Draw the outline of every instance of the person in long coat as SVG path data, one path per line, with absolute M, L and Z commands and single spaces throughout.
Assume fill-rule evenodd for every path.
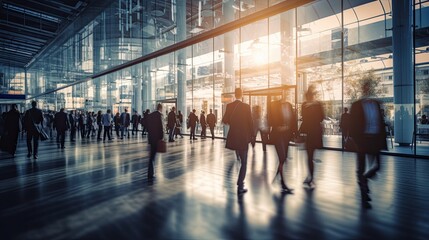
M 54 121 L 54 125 L 57 131 L 57 140 L 56 138 L 58 148 L 64 149 L 65 147 L 65 136 L 66 132 L 70 127 L 70 126 L 67 115 L 64 111 L 64 108 L 61 108 L 59 112 L 55 114 Z
M 162 104 L 158 104 L 157 107 L 157 111 L 150 113 L 147 117 L 148 142 L 150 145 L 150 157 L 148 167 L 148 177 L 147 175 L 148 180 L 152 180 L 155 178 L 154 171 L 154 163 L 158 147 L 159 142 L 163 139 L 164 135 L 163 127 Z
M 244 180 L 246 175 L 247 167 L 248 147 L 249 143 L 253 140 L 253 124 L 250 107 L 249 105 L 241 101 L 242 96 L 242 92 L 241 88 L 235 88 L 235 96 L 236 100 L 234 102 L 227 104 L 224 116 L 223 115 L 222 122 L 225 124 L 229 125 L 229 130 L 227 136 L 226 143 L 225 147 L 229 149 L 234 150 L 241 161 L 241 165 L 237 182 L 237 193 L 240 194 L 247 192 L 247 190 L 244 186 Z
M 323 147 L 323 130 L 321 124 L 324 119 L 324 113 L 323 108 L 320 102 L 315 100 L 316 91 L 314 85 L 311 85 L 305 94 L 306 100 L 302 105 L 302 123 L 299 132 L 306 135 L 305 142 L 307 157 L 308 175 L 304 182 L 308 187 L 314 187 L 314 183 L 313 179 L 314 173 L 314 162 L 313 164 L 315 150 Z
M 32 101 L 31 106 L 32 104 L 32 108 L 26 111 L 26 113 L 24 117 L 24 126 L 27 133 L 27 147 L 28 151 L 27 158 L 31 157 L 31 154 L 33 154 L 33 158 L 36 159 L 38 158 L 38 147 L 40 134 L 36 128 L 35 124 L 42 124 L 42 129 L 43 127 L 43 114 L 41 110 L 37 108 L 37 103 L 36 101 Z M 32 144 L 32 140 L 33 142 L 33 147 Z
M 357 146 L 357 178 L 361 193 L 361 198 L 363 206 L 370 207 L 368 201 L 371 200 L 368 194 L 369 190 L 367 182 L 367 178 L 372 178 L 380 168 L 380 151 L 387 148 L 385 126 L 384 120 L 379 102 L 369 96 L 370 88 L 370 82 L 364 82 L 362 85 L 362 89 L 363 97 L 359 100 L 353 103 L 351 109 L 351 125 L 353 126 L 350 130 L 350 134 Z M 366 155 L 368 155 L 371 167 L 366 173 Z
M 287 159 L 288 155 L 289 142 L 291 141 L 294 136 L 297 129 L 297 123 L 295 113 L 291 104 L 286 101 L 285 92 L 282 99 L 278 101 L 275 101 L 270 104 L 269 115 L 268 119 L 269 125 L 272 129 L 270 133 L 270 141 L 274 144 L 277 154 L 279 161 L 278 169 L 276 173 L 280 175 L 280 181 L 282 192 L 287 193 L 292 193 L 292 189 L 287 186 L 283 174 L 283 166 Z
M 188 119 L 190 130 L 190 140 L 196 140 L 195 133 L 197 124 L 199 121 L 199 120 L 196 114 L 195 115 L 196 110 L 194 108 L 190 114 L 189 113 Z
M 19 111 L 17 109 L 17 105 L 13 103 L 9 112 L 7 112 L 5 120 L 5 129 L 7 132 L 6 137 L 8 145 L 7 148 L 8 152 L 14 157 L 16 152 L 18 137 L 19 133 L 21 130 L 21 119 Z

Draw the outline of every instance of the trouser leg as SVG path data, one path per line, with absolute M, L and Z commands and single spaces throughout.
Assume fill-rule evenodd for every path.
M 247 167 L 247 154 L 248 150 L 247 149 L 245 150 L 237 150 L 236 153 L 240 156 L 241 164 L 241 165 L 237 182 L 238 189 L 240 189 L 244 188 L 244 180 L 246 175 Z

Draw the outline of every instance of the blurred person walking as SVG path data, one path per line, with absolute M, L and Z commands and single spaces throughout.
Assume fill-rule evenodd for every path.
M 314 85 L 311 85 L 305 94 L 306 100 L 302 105 L 302 123 L 299 132 L 306 135 L 305 142 L 307 157 L 308 175 L 304 181 L 304 184 L 309 187 L 314 187 L 314 154 L 315 150 L 323 147 L 323 130 L 321 124 L 324 119 L 324 113 L 323 108 L 320 102 L 315 100 L 315 96 L 317 93 Z
M 368 202 L 372 199 L 368 196 L 369 191 L 367 179 L 374 176 L 380 168 L 380 151 L 384 149 L 387 150 L 385 125 L 380 105 L 381 105 L 377 100 L 373 99 L 370 93 L 371 85 L 370 81 L 365 81 L 362 85 L 362 89 L 363 97 L 359 100 L 353 103 L 351 109 L 351 125 L 353 126 L 350 131 L 351 136 L 357 145 L 357 178 L 361 193 L 362 206 L 367 207 L 371 207 Z M 366 157 L 367 155 L 370 165 L 370 169 L 366 172 Z
M 280 176 L 280 182 L 281 188 L 283 193 L 287 193 L 291 194 L 293 190 L 286 185 L 285 180 L 283 174 L 283 168 L 284 164 L 287 160 L 288 155 L 289 143 L 293 138 L 296 132 L 297 128 L 297 122 L 294 110 L 291 103 L 286 100 L 286 91 L 284 91 L 283 95 L 281 100 L 271 102 L 268 117 L 269 125 L 272 129 L 270 133 L 270 141 L 274 144 L 277 154 L 279 161 L 277 172 Z
M 147 176 L 148 180 L 152 180 L 155 178 L 154 171 L 154 163 L 156 155 L 158 149 L 158 145 L 163 138 L 164 136 L 164 132 L 162 110 L 162 104 L 158 104 L 157 107 L 157 111 L 155 111 L 149 114 L 147 118 L 148 141 L 150 145 L 150 155 L 148 167 L 148 174 Z
M 223 123 L 229 125 L 229 129 L 226 140 L 226 148 L 229 149 L 234 150 L 241 161 L 241 165 L 237 182 L 237 193 L 240 195 L 248 191 L 244 186 L 244 181 L 246 174 L 247 169 L 248 147 L 253 138 L 253 124 L 250 107 L 249 105 L 241 101 L 242 96 L 242 92 L 241 88 L 235 88 L 235 101 L 226 105 L 226 110 L 222 120 Z

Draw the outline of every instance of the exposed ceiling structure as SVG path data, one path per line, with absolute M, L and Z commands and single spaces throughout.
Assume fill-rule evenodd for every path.
M 46 47 L 85 9 L 88 4 L 89 0 L 0 0 L 1 5 L 0 12 L 0 64 L 19 67 L 24 67 L 35 56 Z

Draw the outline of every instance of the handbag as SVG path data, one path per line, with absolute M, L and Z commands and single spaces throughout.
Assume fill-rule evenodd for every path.
M 157 146 L 157 152 L 160 153 L 165 153 L 166 151 L 166 142 L 162 140 L 159 140 Z
M 47 133 L 45 132 L 41 123 L 36 124 L 34 121 L 32 116 L 30 112 L 29 115 L 30 113 L 30 117 L 34 126 L 36 130 L 39 134 L 41 141 L 44 141 L 49 139 L 49 137 Z

